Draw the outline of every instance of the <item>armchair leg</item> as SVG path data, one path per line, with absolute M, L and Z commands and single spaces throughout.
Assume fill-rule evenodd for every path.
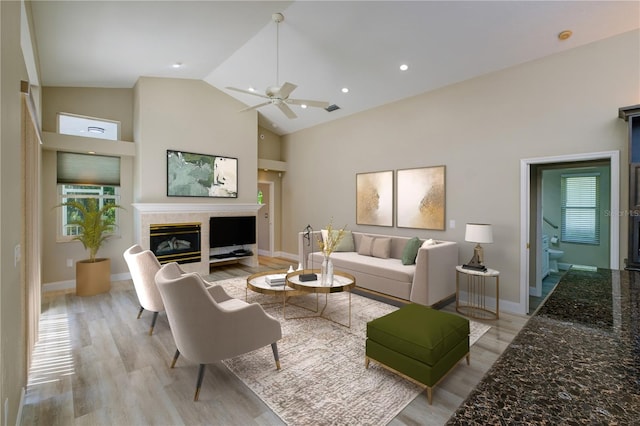
M 201 387 L 204 375 L 205 369 L 205 364 L 200 364 L 199 366 L 197 382 L 196 393 L 195 391 L 194 401 L 198 401 Z
M 144 309 L 141 305 L 139 311 L 139 312 L 137 316 L 137 320 L 138 319 L 140 318 L 142 313 L 143 313 Z
M 179 350 L 177 349 L 174 355 L 174 357 L 170 366 L 170 368 L 174 368 L 175 365 L 180 354 Z
M 276 342 L 275 342 L 271 344 L 271 346 L 276 364 L 277 370 L 280 370 L 281 366 L 280 365 L 279 356 Z
M 151 325 L 149 332 L 149 335 L 152 335 L 159 312 L 154 312 L 153 315 Z

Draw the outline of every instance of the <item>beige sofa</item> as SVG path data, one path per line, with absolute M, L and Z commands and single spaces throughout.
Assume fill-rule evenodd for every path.
M 402 260 L 404 249 L 410 238 L 357 232 L 346 233 L 346 238 L 353 238 L 353 251 L 337 251 L 330 255 L 335 269 L 352 274 L 356 279 L 356 287 L 400 299 L 429 306 L 455 295 L 456 285 L 455 268 L 458 263 L 458 246 L 456 242 L 436 241 L 433 245 L 419 248 L 414 264 L 403 265 Z M 322 237 L 320 231 L 315 231 L 308 242 L 303 232 L 299 233 L 299 258 L 301 262 L 307 261 L 303 266 L 309 269 L 320 269 L 323 257 L 318 248 L 317 239 Z M 359 254 L 364 235 L 373 238 L 390 238 L 389 258 L 384 258 Z

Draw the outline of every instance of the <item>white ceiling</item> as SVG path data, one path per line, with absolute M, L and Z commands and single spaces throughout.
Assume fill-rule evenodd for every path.
M 342 108 L 330 113 L 323 109 L 292 106 L 299 118 L 287 119 L 274 105 L 260 108 L 261 124 L 271 126 L 274 133 L 285 134 L 481 75 L 640 28 L 640 1 L 304 1 L 48 1 L 32 1 L 34 34 L 40 67 L 40 81 L 43 86 L 104 87 L 132 88 L 139 76 L 158 76 L 204 80 L 248 105 L 259 104 L 263 99 L 227 90 L 227 85 L 245 89 L 252 87 L 263 94 L 266 87 L 287 81 L 299 85 L 290 97 L 327 101 Z M 276 81 L 276 24 L 270 19 L 274 12 L 282 12 L 286 18 L 279 28 L 279 81 Z M 563 30 L 573 30 L 573 36 L 564 42 L 556 37 Z M 401 63 L 409 64 L 407 72 L 398 70 Z M 171 68 L 177 61 L 184 65 L 178 69 Z M 351 89 L 346 95 L 340 91 L 343 87 Z

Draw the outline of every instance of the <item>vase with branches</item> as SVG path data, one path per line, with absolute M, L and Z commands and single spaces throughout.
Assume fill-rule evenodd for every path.
M 338 230 L 333 229 L 332 219 L 326 228 L 326 236 L 320 236 L 318 239 L 318 247 L 324 257 L 321 267 L 321 285 L 331 286 L 333 283 L 333 264 L 330 257 L 337 247 L 344 236 L 346 225 L 342 228 Z

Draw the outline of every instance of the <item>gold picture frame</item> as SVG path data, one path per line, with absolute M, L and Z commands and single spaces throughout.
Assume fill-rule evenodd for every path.
M 397 227 L 437 230 L 445 230 L 445 189 L 445 166 L 428 167 L 398 170 L 396 178 L 397 196 L 396 205 Z
M 356 224 L 360 225 L 393 226 L 393 205 L 394 197 L 393 170 L 385 171 L 362 173 L 356 174 Z

